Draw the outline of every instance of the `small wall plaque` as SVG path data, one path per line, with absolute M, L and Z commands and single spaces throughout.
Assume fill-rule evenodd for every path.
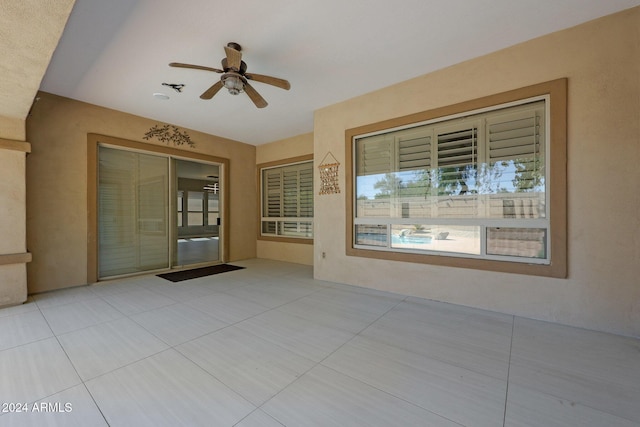
M 323 195 L 340 193 L 338 177 L 339 173 L 339 166 L 340 164 L 330 151 L 325 156 L 318 167 L 320 174 L 321 185 L 320 188 L 319 195 Z M 326 160 L 330 155 L 330 160 Z

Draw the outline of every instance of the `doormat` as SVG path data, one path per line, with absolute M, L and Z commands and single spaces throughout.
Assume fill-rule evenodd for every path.
M 246 268 L 244 267 L 227 264 L 220 264 L 217 265 L 180 271 L 160 274 L 157 276 L 175 283 L 191 279 L 203 277 Z

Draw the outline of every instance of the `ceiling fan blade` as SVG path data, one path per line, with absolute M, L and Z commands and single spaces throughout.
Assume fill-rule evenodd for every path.
M 227 60 L 227 66 L 235 71 L 239 71 L 241 66 L 242 54 L 240 51 L 228 46 L 224 46 L 225 51 Z
M 203 93 L 200 96 L 201 99 L 211 99 L 223 86 L 223 85 L 222 81 L 219 81 L 213 85 Z
M 244 85 L 244 90 L 250 98 L 258 108 L 263 108 L 267 106 L 268 104 L 266 100 L 247 82 Z
M 201 70 L 210 71 L 218 73 L 224 73 L 224 71 L 216 68 L 207 67 L 203 66 L 181 63 L 173 62 L 168 65 L 172 67 L 185 68 L 197 69 Z
M 250 75 L 245 73 L 245 77 L 248 79 L 263 83 L 269 84 L 286 90 L 290 90 L 290 83 L 286 80 L 274 77 L 264 75 L 256 74 L 251 73 Z

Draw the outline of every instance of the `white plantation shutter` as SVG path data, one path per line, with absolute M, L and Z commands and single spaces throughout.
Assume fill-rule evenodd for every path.
M 359 141 L 357 158 L 358 160 L 356 168 L 358 176 L 382 174 L 393 172 L 392 163 L 392 148 L 390 140 L 382 138 L 367 138 L 369 139 Z
M 265 211 L 265 216 L 270 217 L 278 217 L 282 216 L 282 170 L 267 170 L 265 174 L 265 204 L 266 202 Z
M 442 218 L 475 218 L 478 214 L 478 200 L 477 195 L 470 195 L 469 186 L 474 179 L 478 163 L 478 127 L 469 123 L 466 126 L 447 127 L 436 130 L 437 146 L 437 185 L 439 197 L 435 216 Z
M 475 166 L 477 163 L 477 148 L 478 140 L 477 136 L 478 132 L 476 126 L 471 128 L 442 133 L 437 135 L 437 145 L 438 167 L 464 167 L 470 165 Z
M 300 188 L 300 196 L 299 217 L 313 218 L 313 167 L 312 163 L 310 163 L 300 170 L 299 186 Z
M 262 234 L 287 235 L 297 235 L 301 233 L 308 235 L 311 230 L 311 221 L 300 222 L 299 218 L 313 218 L 313 162 L 306 162 L 287 166 L 264 169 L 262 173 L 263 185 L 263 218 L 274 218 L 274 221 L 262 220 Z M 289 220 L 281 220 L 285 217 Z
M 299 212 L 299 170 L 284 169 L 282 174 L 283 182 L 282 190 L 283 198 L 283 212 L 285 217 L 297 217 Z
M 358 176 L 382 174 L 394 172 L 427 169 L 431 168 L 431 135 L 421 131 L 417 132 L 413 130 L 409 132 L 405 132 L 396 138 L 390 138 L 372 137 L 359 140 L 357 146 L 357 160 L 356 171 Z
M 283 168 L 283 212 L 285 217 L 299 217 L 300 199 L 299 187 L 300 181 L 299 170 L 296 168 Z M 284 234 L 289 234 L 297 232 L 297 222 L 291 221 L 285 221 L 283 224 L 284 230 Z
M 267 217 L 278 217 L 282 216 L 282 174 L 281 170 L 268 169 L 264 173 L 263 179 L 264 185 L 263 195 L 264 205 L 263 209 L 264 209 L 263 215 Z M 276 234 L 276 222 L 263 222 L 263 233 Z
M 398 146 L 398 170 L 401 171 L 427 169 L 431 168 L 431 136 L 417 136 L 413 137 L 399 138 L 397 142 Z
M 412 130 L 411 133 L 402 134 L 396 139 L 398 164 L 397 169 L 401 175 L 408 175 L 402 172 L 413 172 L 404 178 L 403 184 L 407 185 L 409 181 L 412 181 L 411 195 L 404 194 L 400 194 L 397 201 L 398 205 L 395 214 L 404 218 L 424 216 L 432 216 L 432 208 L 431 203 L 426 201 L 426 196 L 431 194 L 431 181 L 430 177 L 432 162 L 432 130 L 428 129 L 427 131 L 423 130 L 418 131 Z M 416 180 L 419 175 L 421 178 Z
M 536 185 L 544 171 L 544 103 L 540 102 L 521 107 L 506 114 L 495 114 L 488 117 L 486 121 L 487 147 L 486 146 L 487 160 L 490 168 L 500 168 L 504 171 L 493 184 L 497 188 L 509 188 L 514 189 L 507 194 L 503 193 L 494 194 L 490 198 L 490 216 L 508 218 L 538 218 L 545 215 L 543 207 L 544 201 L 544 194 Z
M 464 172 L 473 174 L 478 165 L 478 130 L 476 126 L 466 128 L 453 130 L 445 132 L 438 132 L 437 137 L 437 164 L 439 177 L 438 180 L 438 187 L 448 192 L 454 191 L 458 194 L 464 194 L 468 192 L 467 185 L 470 183 L 459 179 Z M 475 215 L 475 208 L 472 213 L 467 208 L 465 214 L 462 216 Z
M 490 160 L 493 162 L 500 160 L 535 156 L 539 150 L 539 130 L 540 126 L 539 119 L 535 114 L 527 115 L 529 117 L 517 118 L 497 123 L 489 124 L 489 148 Z
M 499 161 L 516 160 L 528 162 L 528 171 L 533 171 L 536 166 L 534 161 L 542 156 L 543 138 L 544 133 L 543 126 L 543 112 L 542 105 L 534 106 L 526 110 L 509 114 L 496 115 L 487 119 L 488 144 L 488 160 L 491 165 Z

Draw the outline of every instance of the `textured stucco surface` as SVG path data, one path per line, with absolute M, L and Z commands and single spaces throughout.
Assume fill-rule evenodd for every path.
M 640 337 L 640 195 L 636 185 L 640 178 L 640 8 L 634 8 L 469 61 L 317 111 L 315 116 L 314 147 L 316 159 L 331 150 L 341 162 L 345 157 L 344 130 L 560 78 L 568 77 L 568 279 L 557 279 L 345 256 L 345 198 L 340 196 L 316 196 L 314 269 L 316 278 L 364 286 L 593 329 Z M 340 174 L 340 186 L 345 184 L 345 167 Z
M 25 121 L 53 53 L 61 36 L 75 0 L 3 0 L 0 5 L 0 138 L 16 141 L 24 141 L 26 137 Z M 0 148 L 0 249 L 0 255 L 15 254 L 24 254 L 26 250 L 26 215 L 25 152 Z M 27 297 L 27 284 L 26 267 L 24 263 L 0 265 L 0 306 L 23 303 Z
M 25 120 L 54 51 L 61 36 L 75 0 L 3 0 L 0 5 L 0 64 L 0 116 Z
M 87 181 L 88 156 L 87 149 L 87 134 L 92 133 L 120 138 L 152 145 L 165 145 L 156 139 L 144 140 L 144 135 L 157 121 L 41 92 L 27 123 L 27 135 L 33 149 L 27 159 L 28 211 L 27 223 L 28 245 L 34 260 L 28 265 L 29 293 L 87 284 L 88 252 L 87 247 L 88 229 L 87 191 L 89 185 L 96 185 Z M 230 159 L 228 188 L 230 193 L 229 237 L 227 242 L 230 261 L 256 257 L 256 223 L 255 146 L 182 128 L 196 144 L 195 149 L 184 146 L 173 147 L 184 151 L 186 156 L 191 152 Z

